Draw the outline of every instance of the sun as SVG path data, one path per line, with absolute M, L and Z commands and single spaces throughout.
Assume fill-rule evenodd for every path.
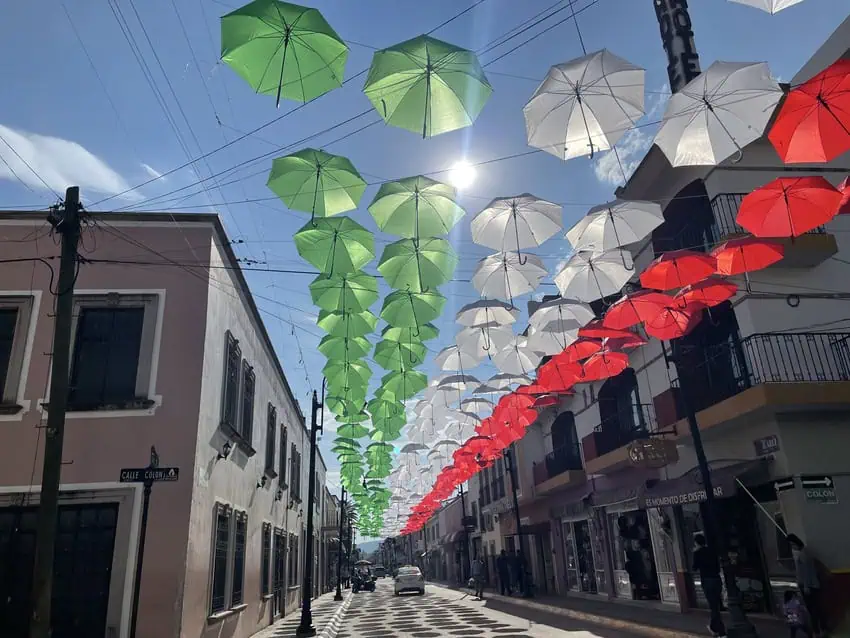
M 449 180 L 457 189 L 462 190 L 468 188 L 474 183 L 477 176 L 477 172 L 474 166 L 465 160 L 462 160 L 455 163 L 451 168 L 449 172 Z

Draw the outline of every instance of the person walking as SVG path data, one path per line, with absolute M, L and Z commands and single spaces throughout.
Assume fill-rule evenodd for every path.
M 795 568 L 797 584 L 807 611 L 811 630 L 816 637 L 823 635 L 824 627 L 821 605 L 821 583 L 818 573 L 818 566 L 816 560 L 800 538 L 794 534 L 788 534 L 787 540 L 791 547 Z
M 701 533 L 694 535 L 693 570 L 699 573 L 702 589 L 710 608 L 710 621 L 708 627 L 709 631 L 716 637 L 726 635 L 726 629 L 721 615 L 722 601 L 722 583 L 718 558 L 712 548 L 707 547 L 705 536 Z
M 813 637 L 811 629 L 810 631 L 806 610 L 797 593 L 791 589 L 784 592 L 784 601 L 783 610 L 789 630 L 790 638 L 796 638 L 799 630 L 809 638 Z
M 511 587 L 511 573 L 509 561 L 506 551 L 503 549 L 498 557 L 496 561 L 496 569 L 497 569 L 501 595 L 505 595 L 510 596 L 512 592 Z
M 475 586 L 475 595 L 478 600 L 483 600 L 484 578 L 484 574 L 485 566 L 482 558 L 477 558 L 472 565 L 472 576 Z

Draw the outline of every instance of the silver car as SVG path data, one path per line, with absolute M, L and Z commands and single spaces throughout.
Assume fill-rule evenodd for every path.
M 406 566 L 400 568 L 395 578 L 394 587 L 395 595 L 397 596 L 406 591 L 415 591 L 420 595 L 425 595 L 425 580 L 419 568 L 414 566 Z

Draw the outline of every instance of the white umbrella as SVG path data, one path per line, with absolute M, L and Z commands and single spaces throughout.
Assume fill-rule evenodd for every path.
M 510 388 L 502 388 L 494 387 L 488 384 L 489 383 L 485 383 L 472 390 L 472 395 L 494 395 L 494 396 L 508 393 Z
M 610 149 L 644 114 L 644 93 L 645 71 L 603 49 L 574 60 L 551 67 L 546 77 L 524 108 L 528 143 L 564 160 Z
M 460 374 L 458 375 L 450 375 L 441 380 L 438 387 L 461 392 L 465 391 L 470 385 L 480 385 L 480 381 L 471 375 Z
M 666 156 L 672 166 L 715 166 L 736 154 L 740 156 L 744 147 L 762 136 L 783 93 L 771 75 L 767 63 L 741 63 L 717 61 L 670 98 L 661 128 L 656 135 L 654 142 Z
M 475 216 L 471 222 L 472 240 L 477 244 L 502 251 L 517 251 L 538 246 L 562 229 L 562 206 L 538 198 L 530 194 L 526 193 L 515 197 L 498 198 L 491 201 L 489 205 Z
M 463 306 L 456 316 L 456 322 L 464 326 L 473 327 L 496 324 L 501 325 L 513 324 L 517 319 L 519 314 L 517 309 L 502 301 L 493 299 L 482 299 Z
M 534 371 L 539 364 L 544 354 L 535 351 L 527 346 L 527 338 L 522 336 L 516 336 L 508 346 L 509 347 L 499 350 L 493 357 L 493 362 L 500 371 L 507 374 L 514 374 L 516 375 L 527 374 Z
M 486 399 L 478 397 L 473 397 L 462 400 L 460 404 L 461 410 L 463 410 L 475 413 L 486 411 L 493 411 L 494 403 Z
M 508 328 L 494 324 L 477 327 L 464 328 L 457 333 L 455 339 L 459 349 L 477 358 L 479 361 L 497 352 L 502 348 L 507 346 L 513 336 L 513 332 Z
M 782 10 L 798 4 L 804 0 L 729 0 L 733 2 L 757 8 L 767 12 L 771 14 L 775 14 Z
M 449 424 L 444 431 L 444 435 L 448 438 L 455 439 L 459 441 L 465 441 L 475 434 L 475 427 L 477 424 L 470 421 L 466 422 L 459 421 Z
M 509 390 L 514 385 L 526 385 L 532 383 L 532 379 L 524 374 L 501 373 L 491 377 L 486 383 L 486 385 L 497 390 Z
M 575 322 L 580 328 L 596 318 L 595 313 L 589 305 L 580 300 L 561 297 L 541 303 L 529 318 L 529 324 L 536 328 L 546 325 L 553 321 L 561 321 L 568 325 Z
M 622 288 L 631 278 L 634 272 L 630 253 L 618 249 L 599 254 L 587 251 L 578 251 L 569 258 L 563 268 L 555 277 L 555 282 L 562 296 L 575 298 L 588 303 L 620 292 Z
M 593 208 L 566 233 L 566 238 L 576 250 L 593 250 L 597 252 L 603 252 L 642 241 L 656 228 L 662 224 L 664 220 L 662 208 L 658 203 L 647 201 L 632 201 L 616 200 Z
M 572 322 L 565 322 L 556 320 L 548 323 L 538 328 L 533 326 L 529 326 L 528 346 L 548 356 L 559 354 L 565 348 L 577 340 L 580 326 Z
M 443 348 L 435 357 L 434 363 L 442 370 L 460 370 L 467 369 L 478 366 L 483 355 L 479 356 L 475 351 L 462 349 L 457 345 Z
M 477 289 L 482 296 L 513 300 L 513 298 L 529 293 L 536 289 L 547 274 L 546 268 L 541 260 L 536 255 L 526 254 L 521 257 L 515 252 L 500 252 L 489 256 L 479 261 L 472 279 L 473 286 Z

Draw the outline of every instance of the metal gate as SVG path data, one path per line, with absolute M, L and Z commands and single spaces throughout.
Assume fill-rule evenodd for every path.
M 118 503 L 60 505 L 54 564 L 53 596 L 51 622 L 53 638 L 104 637 L 106 632 L 106 622 L 118 507 Z M 4 638 L 26 638 L 29 632 L 37 507 L 0 507 L 0 623 Z

